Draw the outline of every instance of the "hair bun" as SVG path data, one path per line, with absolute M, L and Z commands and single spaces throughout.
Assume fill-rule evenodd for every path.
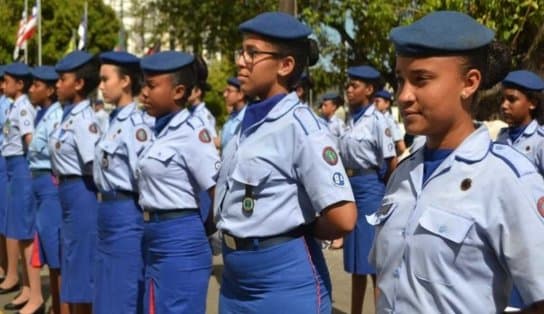
M 318 62 L 319 58 L 319 48 L 317 42 L 313 39 L 309 39 L 308 42 L 308 66 L 312 66 L 316 64 Z
M 512 58 L 511 53 L 511 49 L 506 45 L 498 41 L 494 41 L 488 45 L 488 55 L 486 67 L 486 75 L 483 79 L 481 86 L 482 89 L 489 89 L 491 88 L 504 79 L 511 69 L 512 64 L 511 63 Z
M 206 89 L 206 86 L 210 86 L 206 83 L 208 76 L 208 70 L 207 65 L 205 61 L 202 56 L 194 56 L 193 69 L 194 69 L 196 85 L 201 88 Z

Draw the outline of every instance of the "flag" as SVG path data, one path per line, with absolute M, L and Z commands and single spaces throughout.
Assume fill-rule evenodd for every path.
M 86 48 L 87 42 L 87 28 L 88 24 L 87 17 L 87 12 L 86 7 L 84 13 L 84 14 L 78 28 L 77 32 L 79 39 L 77 47 L 78 50 L 83 50 Z
M 18 29 L 16 37 L 16 42 L 13 56 L 15 61 L 18 59 L 20 50 L 25 49 L 25 45 L 28 40 L 33 36 L 36 31 L 37 27 L 38 11 L 38 2 L 32 9 L 32 15 L 27 18 L 27 14 L 25 9 L 22 14 L 22 19 L 20 20 Z
M 24 41 L 28 40 L 33 36 L 36 31 L 37 27 L 37 23 L 38 17 L 37 18 L 38 10 L 37 3 L 32 9 L 32 16 L 28 19 L 24 28 L 24 31 L 22 35 Z
M 114 50 L 117 51 L 126 51 L 126 31 L 125 33 L 124 27 L 121 27 L 118 34 L 118 41 L 116 45 Z
M 19 56 L 19 52 L 22 47 L 23 49 L 23 38 L 24 30 L 26 23 L 26 11 L 23 10 L 22 17 L 19 23 L 18 32 L 17 30 L 15 47 L 13 55 L 14 60 L 17 60 Z
M 146 55 L 151 55 L 155 53 L 160 52 L 161 48 L 161 43 L 162 42 L 158 41 L 154 44 L 154 46 L 148 48 L 148 49 L 145 54 Z
M 65 55 L 66 55 L 71 52 L 75 50 L 76 48 L 76 31 L 74 30 L 73 29 L 71 38 L 70 40 L 65 51 Z

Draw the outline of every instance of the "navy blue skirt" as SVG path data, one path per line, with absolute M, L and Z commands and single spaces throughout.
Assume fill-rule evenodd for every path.
M 142 212 L 136 200 L 120 200 L 118 201 L 106 201 L 99 204 L 98 215 L 98 231 L 97 253 L 95 273 L 95 292 L 93 306 L 93 313 L 97 314 L 122 313 L 143 313 L 143 290 L 144 286 L 143 275 L 143 255 L 142 251 L 143 239 L 143 217 Z
M 209 279 L 211 273 L 212 263 L 211 249 L 206 236 L 200 214 L 196 212 L 188 216 L 157 222 L 144 222 L 145 284 L 144 313 L 170 314 L 204 314 L 206 310 L 206 301 Z
M 35 233 L 35 225 L 36 213 L 32 189 L 32 181 L 27 159 L 23 156 L 12 156 L 6 157 L 8 181 L 8 207 L 6 213 L 6 220 L 5 237 L 20 240 L 33 240 Z
M 332 310 L 331 301 L 331 289 L 330 278 L 320 246 L 312 237 L 301 237 L 266 249 L 251 251 L 234 251 L 223 245 L 223 252 L 224 268 L 220 292 L 219 313 L 224 314 L 251 313 L 267 314 L 286 313 L 307 313 L 330 314 Z
M 94 282 L 93 278 L 96 254 L 97 226 L 97 211 L 98 205 L 96 197 L 96 188 L 90 177 L 81 178 L 59 184 L 59 193 L 63 214 L 63 220 L 61 228 L 62 246 L 61 273 L 62 271 L 61 300 L 67 303 L 92 303 L 94 294 Z
M 0 235 L 5 235 L 6 231 L 6 218 L 8 203 L 8 184 L 7 167 L 5 158 L 2 156 L 0 156 Z
M 34 250 L 39 256 L 32 258 L 40 258 L 37 264 L 33 262 L 34 266 L 48 265 L 51 269 L 60 269 L 60 230 L 62 222 L 62 211 L 59 198 L 58 188 L 56 184 L 56 179 L 51 175 L 44 174 L 37 177 L 32 178 L 32 183 L 33 193 L 36 203 L 37 208 L 36 221 L 37 236 L 34 245 L 36 246 Z
M 352 187 L 358 211 L 357 223 L 354 230 L 345 237 L 343 250 L 344 254 L 344 265 L 345 271 L 349 273 L 362 275 L 369 274 L 375 274 L 375 270 L 368 261 L 368 257 L 374 237 L 374 226 L 370 225 L 366 220 L 366 215 L 372 214 L 379 208 L 385 192 L 385 184 L 378 176 L 378 174 L 369 174 L 367 175 L 355 176 L 350 178 L 350 182 Z

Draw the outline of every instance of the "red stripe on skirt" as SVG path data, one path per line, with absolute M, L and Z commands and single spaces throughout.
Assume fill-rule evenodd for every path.
M 155 298 L 154 283 L 152 279 L 151 278 L 149 285 L 149 314 L 156 314 L 155 303 Z
M 42 263 L 40 257 L 40 249 L 39 251 L 40 246 L 39 237 L 37 232 L 36 232 L 33 240 L 32 247 L 31 259 L 30 263 L 32 267 L 38 268 L 42 268 Z

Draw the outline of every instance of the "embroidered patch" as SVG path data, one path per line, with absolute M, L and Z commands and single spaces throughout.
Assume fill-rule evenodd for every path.
M 22 116 L 26 116 L 27 115 L 27 111 L 23 109 L 22 111 L 21 109 L 20 115 Z
M 385 134 L 387 137 L 391 137 L 392 135 L 391 130 L 388 128 L 385 129 Z
M 200 141 L 206 143 L 207 143 L 211 142 L 211 138 L 207 130 L 205 129 L 204 129 L 200 131 L 198 136 Z
M 338 163 L 338 156 L 334 149 L 332 147 L 328 146 L 323 149 L 322 156 L 325 161 L 326 162 L 330 165 L 334 166 L 335 165 Z
M 333 181 L 336 186 L 340 186 L 341 187 L 345 186 L 345 182 L 344 177 L 340 172 L 335 172 L 333 175 Z
M 147 132 L 142 128 L 141 128 L 136 131 L 136 139 L 141 142 L 147 141 Z
M 543 197 L 539 198 L 539 199 L 537 203 L 537 208 L 539 213 L 543 218 L 544 216 L 544 197 Z
M 94 134 L 96 134 L 98 131 L 98 129 L 95 123 L 91 123 L 93 124 L 90 124 L 89 129 L 90 132 Z

